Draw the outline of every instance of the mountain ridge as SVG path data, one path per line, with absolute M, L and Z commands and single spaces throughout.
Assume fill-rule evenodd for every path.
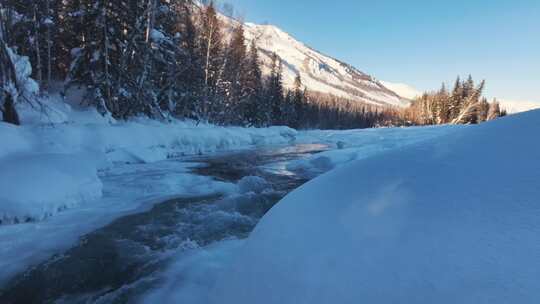
M 321 52 L 297 39 L 276 25 L 264 25 L 248 22 L 242 22 L 247 44 L 256 41 L 256 45 L 260 52 L 263 65 L 263 73 L 267 76 L 270 72 L 272 54 L 276 54 L 281 60 L 283 64 L 283 80 L 285 87 L 292 88 L 297 75 L 301 76 L 303 84 L 309 91 L 332 95 L 349 100 L 380 107 L 405 107 L 410 104 L 410 100 L 393 91 L 374 77 L 364 72 L 352 65 Z M 241 21 L 221 14 L 221 19 L 230 31 L 236 26 L 239 26 Z

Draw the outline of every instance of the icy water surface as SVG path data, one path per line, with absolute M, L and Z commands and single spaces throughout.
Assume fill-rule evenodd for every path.
M 326 150 L 323 145 L 298 145 L 291 146 L 230 153 L 226 155 L 193 158 L 188 161 L 204 164 L 193 169 L 196 174 L 210 176 L 221 181 L 238 183 L 240 192 L 233 196 L 225 196 L 219 193 L 203 196 L 172 199 L 156 205 L 148 211 L 123 217 L 100 229 L 83 236 L 76 245 L 62 254 L 55 256 L 15 277 L 0 293 L 0 304 L 14 303 L 136 303 L 146 293 L 157 286 L 157 277 L 166 270 L 169 262 L 179 251 L 204 247 L 222 240 L 244 238 L 249 234 L 263 215 L 288 193 L 306 182 L 307 178 L 301 174 L 286 169 L 286 162 Z

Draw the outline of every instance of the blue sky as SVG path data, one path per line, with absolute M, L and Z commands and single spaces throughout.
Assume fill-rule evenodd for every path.
M 487 79 L 487 96 L 507 99 L 540 101 L 540 0 L 369 0 L 337 0 L 333 1 L 307 0 L 228 0 L 247 21 L 259 23 L 267 22 L 278 26 L 303 42 L 327 54 L 352 64 L 361 70 L 385 81 L 406 83 L 423 91 L 438 88 L 443 81 L 452 82 L 458 74 L 465 76 L 470 73 L 477 79 Z

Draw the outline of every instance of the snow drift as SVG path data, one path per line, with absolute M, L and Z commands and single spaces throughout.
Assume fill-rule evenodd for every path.
M 215 303 L 488 303 L 538 303 L 540 295 L 540 142 L 536 139 L 540 129 L 540 111 L 534 111 L 458 131 L 443 138 L 386 153 L 339 168 L 309 183 L 284 199 L 260 223 L 217 284 L 212 296 Z
M 51 154 L 42 154 L 38 155 L 17 155 L 0 161 L 0 223 L 16 223 L 34 220 L 41 220 L 67 208 L 100 198 L 102 194 L 102 184 L 98 177 L 95 163 L 87 157 L 73 155 Z

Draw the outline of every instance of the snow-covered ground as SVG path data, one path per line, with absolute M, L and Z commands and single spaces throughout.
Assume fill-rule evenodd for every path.
M 0 283 L 30 265 L 41 261 L 56 253 L 61 252 L 77 241 L 78 237 L 98 228 L 123 215 L 143 209 L 177 195 L 200 195 L 218 192 L 225 193 L 240 193 L 245 186 L 222 183 L 190 173 L 188 165 L 180 161 L 182 156 L 225 152 L 233 150 L 298 143 L 321 143 L 340 150 L 326 153 L 309 161 L 291 164 L 281 163 L 272 166 L 282 166 L 284 173 L 287 167 L 304 170 L 314 175 L 333 167 L 316 165 L 320 163 L 344 163 L 333 157 L 357 147 L 356 157 L 347 157 L 348 161 L 446 134 L 450 128 L 387 129 L 350 131 L 318 131 L 300 132 L 284 127 L 264 129 L 228 128 L 177 121 L 165 124 L 153 121 L 110 122 L 90 110 L 76 110 L 64 104 L 50 102 L 47 116 L 29 110 L 21 112 L 25 125 L 18 127 L 0 123 L 0 210 Z
M 476 126 L 464 128 L 446 136 L 401 149 L 394 150 L 338 168 L 312 181 L 289 195 L 265 216 L 245 243 L 237 247 L 225 267 L 215 273 L 214 283 L 206 291 L 208 303 L 483 303 L 537 303 L 540 298 L 540 143 L 537 139 L 540 128 L 540 111 L 532 111 Z M 207 261 L 220 261 L 216 256 Z
M 303 171 L 311 176 L 316 176 L 320 174 L 342 166 L 353 161 L 367 158 L 392 150 L 398 150 L 413 144 L 421 142 L 438 137 L 444 137 L 456 131 L 467 127 L 461 126 L 432 126 L 428 127 L 392 128 L 337 131 L 323 131 L 319 130 L 302 132 L 298 137 L 298 141 L 315 142 L 327 145 L 333 148 L 328 151 L 317 154 L 307 158 L 300 159 L 287 164 L 288 170 Z

